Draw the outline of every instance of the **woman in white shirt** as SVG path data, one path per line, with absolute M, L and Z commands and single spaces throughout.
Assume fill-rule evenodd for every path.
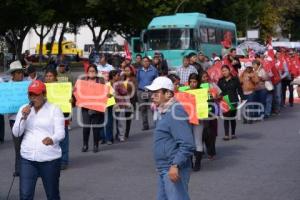
M 62 155 L 61 149 L 59 143 L 65 136 L 63 112 L 57 107 L 47 102 L 46 97 L 46 87 L 44 83 L 38 80 L 34 80 L 30 85 L 28 89 L 28 96 L 31 104 L 22 106 L 17 114 L 15 123 L 13 127 L 13 133 L 15 137 L 19 137 L 23 136 L 21 147 L 20 183 L 20 199 L 24 199 L 29 200 L 33 199 L 36 182 L 39 175 L 42 179 L 47 196 L 47 199 L 56 200 L 60 200 L 59 189 L 60 165 L 60 159 Z

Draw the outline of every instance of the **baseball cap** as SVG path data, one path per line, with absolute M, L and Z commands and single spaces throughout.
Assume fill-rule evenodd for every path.
M 248 61 L 250 62 L 245 62 L 245 67 L 247 68 L 248 67 L 252 67 L 252 62 Z
M 174 86 L 171 80 L 172 79 L 170 79 L 166 77 L 160 76 L 153 80 L 152 84 L 145 87 L 147 89 L 151 91 L 154 91 L 162 89 L 166 89 L 172 91 L 174 91 Z
M 221 60 L 220 57 L 216 56 L 217 57 L 214 57 L 213 61 L 220 61 Z
M 44 83 L 42 81 L 38 80 L 34 80 L 29 86 L 28 89 L 28 93 L 33 93 L 37 95 L 42 94 L 44 92 L 46 92 L 46 87 Z

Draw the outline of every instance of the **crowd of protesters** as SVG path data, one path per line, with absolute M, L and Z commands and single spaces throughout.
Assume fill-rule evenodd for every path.
M 105 56 L 101 56 L 90 63 L 82 80 L 108 85 L 110 90 L 107 98 L 115 98 L 116 104 L 106 108 L 105 113 L 85 108 L 81 109 L 82 120 L 85 125 L 82 130 L 82 152 L 87 152 L 89 148 L 89 137 L 91 130 L 93 134 L 93 152 L 97 153 L 99 149 L 99 143 L 103 144 L 112 145 L 115 141 L 124 142 L 129 139 L 132 118 L 137 108 L 140 113 L 143 132 L 151 128 L 149 117 L 153 112 L 153 117 L 157 112 L 157 105 L 151 104 L 153 91 L 147 88 L 159 77 L 164 77 L 172 82 L 174 89 L 170 89 L 171 94 L 178 92 L 178 88 L 185 86 L 190 90 L 198 89 L 208 84 L 209 108 L 210 112 L 208 119 L 202 119 L 198 125 L 192 125 L 191 133 L 194 141 L 192 164 L 194 171 L 200 171 L 202 158 L 206 152 L 208 160 L 214 160 L 216 155 L 216 138 L 218 134 L 218 121 L 222 114 L 224 123 L 224 141 L 238 138 L 236 131 L 239 107 L 242 101 L 247 102 L 243 108 L 244 113 L 242 117 L 243 123 L 252 124 L 258 121 L 262 121 L 280 113 L 287 105 L 293 108 L 294 102 L 294 82 L 300 74 L 300 56 L 293 50 L 282 49 L 278 51 L 268 48 L 265 53 L 245 56 L 241 57 L 236 54 L 236 48 L 228 49 L 226 54 L 218 56 L 214 54 L 210 60 L 203 52 L 186 54 L 182 59 L 182 66 L 172 73 L 162 53 L 156 52 L 153 58 L 138 54 L 133 62 L 130 56 L 122 58 L 118 66 L 109 65 Z M 28 80 L 33 81 L 39 80 L 45 83 L 62 82 L 71 82 L 74 86 L 75 81 L 68 69 L 66 63 L 61 62 L 56 65 L 50 64 L 42 75 L 37 73 L 35 68 L 29 64 L 22 64 L 19 60 L 10 64 L 11 81 L 16 82 Z M 67 169 L 69 161 L 69 139 L 68 134 L 71 121 L 68 113 L 64 113 L 65 119 L 64 129 L 65 135 L 64 139 L 60 138 L 60 147 L 62 151 L 60 166 L 62 170 Z M 15 177 L 20 175 L 20 161 L 25 162 L 20 153 L 20 146 L 23 138 L 15 135 L 17 124 L 14 129 L 17 113 L 8 115 L 10 127 L 14 133 L 13 138 L 15 150 Z M 4 116 L 0 114 L 0 142 L 4 143 Z M 222 110 L 221 105 L 224 96 L 228 96 L 231 109 Z M 217 80 L 212 78 L 212 68 L 220 74 Z M 289 94 L 288 102 L 286 106 L 286 92 L 288 88 Z M 75 105 L 76 100 L 75 96 L 71 101 Z M 116 134 L 114 134 L 114 124 L 116 128 Z M 161 122 L 154 125 L 159 126 Z M 103 124 L 105 126 L 97 126 Z

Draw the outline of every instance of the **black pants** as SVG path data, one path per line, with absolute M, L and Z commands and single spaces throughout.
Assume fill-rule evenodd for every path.
M 0 142 L 3 142 L 4 141 L 5 133 L 5 126 L 4 115 L 1 115 L 0 113 Z
M 282 80 L 282 105 L 286 104 L 285 103 L 286 97 L 286 90 L 288 87 L 289 93 L 289 104 L 292 105 L 293 105 L 294 100 L 293 89 L 293 85 L 291 85 L 291 82 L 293 81 L 289 80 Z
M 24 136 L 18 137 L 14 137 L 16 136 L 12 135 L 14 145 L 15 153 L 15 173 L 19 173 L 20 171 L 20 161 L 21 157 L 20 152 L 21 144 L 23 137 Z M 9 120 L 9 123 L 12 130 L 13 125 L 14 127 L 15 120 Z
M 89 137 L 91 129 L 92 129 L 93 133 L 94 146 L 98 146 L 100 132 L 102 128 L 103 130 L 104 124 L 104 113 L 93 111 L 83 108 L 82 109 L 82 117 L 84 125 L 83 130 L 83 144 L 84 146 L 88 146 L 89 141 Z
M 235 110 L 231 110 L 228 112 L 223 114 L 225 118 L 224 121 L 225 136 L 229 136 L 229 135 L 230 125 L 231 127 L 231 134 L 234 135 L 235 135 L 236 125 L 236 117 L 237 111 Z M 227 118 L 229 119 L 226 119 Z
M 207 154 L 210 156 L 215 156 L 216 154 L 216 150 L 215 146 L 217 133 L 217 123 L 218 125 L 217 119 L 213 119 L 215 120 L 204 120 L 202 121 L 204 126 L 203 133 L 203 141 L 205 144 L 207 150 Z

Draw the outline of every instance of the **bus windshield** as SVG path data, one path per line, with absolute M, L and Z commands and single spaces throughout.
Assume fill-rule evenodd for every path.
M 162 50 L 179 49 L 183 50 L 192 48 L 191 47 L 192 35 L 192 29 L 159 29 L 155 30 L 148 30 L 146 34 L 147 36 L 147 44 L 148 50 Z

